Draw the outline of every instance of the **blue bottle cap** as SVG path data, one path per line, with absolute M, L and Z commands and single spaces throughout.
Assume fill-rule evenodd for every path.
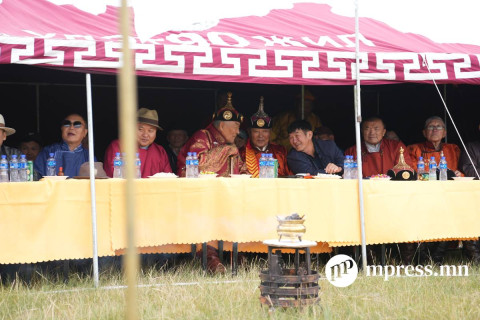
M 192 156 L 192 152 L 187 152 L 187 156 Z
M 420 155 L 419 160 L 423 160 L 423 157 L 421 156 Z
M 2 160 L 3 159 L 6 159 L 6 155 L 1 155 Z
M 17 157 L 17 155 L 12 155 L 11 157 L 14 159 L 18 158 Z
M 116 157 L 119 157 L 120 156 L 120 152 L 116 152 Z
M 54 153 L 49 153 L 50 158 L 51 157 L 54 157 Z
M 27 155 L 21 154 L 21 158 L 24 159 L 26 156 Z

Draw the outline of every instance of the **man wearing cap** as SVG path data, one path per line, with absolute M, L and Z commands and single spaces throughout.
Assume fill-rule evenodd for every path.
M 240 156 L 239 151 L 234 142 L 235 139 L 239 132 L 241 122 L 243 121 L 243 117 L 233 106 L 231 102 L 231 92 L 228 96 L 227 104 L 216 112 L 213 117 L 213 122 L 204 129 L 197 131 L 187 142 L 178 155 L 177 168 L 179 176 L 185 177 L 185 161 L 188 152 L 196 152 L 199 160 L 199 171 L 215 172 L 218 176 L 229 176 L 230 173 L 236 174 L 245 173 L 246 169 L 245 165 Z
M 301 95 L 297 95 L 295 102 L 295 109 L 280 114 L 275 117 L 270 140 L 285 147 L 288 151 L 292 148 L 289 139 L 288 126 L 293 122 L 297 120 L 304 119 L 309 122 L 313 131 L 322 126 L 320 119 L 313 111 L 315 98 L 311 92 L 305 89 L 304 98 L 303 118 L 302 115 L 302 110 Z
M 6 127 L 4 118 L 2 114 L 0 114 L 0 155 L 6 155 L 8 160 L 10 159 L 11 155 L 15 155 L 20 156 L 21 152 L 18 149 L 9 147 L 4 145 L 3 143 L 6 139 L 8 135 L 9 136 L 15 133 L 16 131 L 15 129 L 8 127 Z
M 289 136 L 292 147 L 287 157 L 288 164 L 293 173 L 309 173 L 310 175 L 325 174 L 341 174 L 343 170 L 343 155 L 341 151 L 333 141 L 313 139 L 313 133 L 309 122 L 305 120 L 297 120 L 290 124 L 288 128 Z
M 287 176 L 292 174 L 287 165 L 287 152 L 285 147 L 270 142 L 270 138 L 273 121 L 264 111 L 263 97 L 261 97 L 258 111 L 249 118 L 249 133 L 250 137 L 247 141 L 246 146 L 240 149 L 240 153 L 247 166 L 248 171 L 254 178 L 258 178 L 259 174 L 259 160 L 262 153 L 271 153 L 278 162 L 278 176 Z
M 154 142 L 157 134 L 157 130 L 163 130 L 158 123 L 158 114 L 156 110 L 152 110 L 145 108 L 140 108 L 137 113 L 137 135 L 138 151 L 141 162 L 141 177 L 145 178 L 160 172 L 172 172 L 167 153 L 163 147 Z M 106 150 L 104 160 L 104 169 L 108 177 L 113 177 L 113 160 L 117 152 L 121 152 L 119 140 L 113 140 Z

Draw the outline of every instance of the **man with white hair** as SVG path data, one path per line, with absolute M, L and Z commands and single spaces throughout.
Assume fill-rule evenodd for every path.
M 443 143 L 442 141 L 446 135 L 446 128 L 443 119 L 437 116 L 433 116 L 426 119 L 423 134 L 426 139 L 425 142 L 414 144 L 407 147 L 409 154 L 415 169 L 419 158 L 421 156 L 427 161 L 429 161 L 431 157 L 435 157 L 436 164 L 438 164 L 440 160 L 442 151 L 447 163 L 448 167 L 455 176 L 461 176 L 463 175 L 458 169 L 460 150 L 458 146 L 454 144 Z
M 9 147 L 3 144 L 7 137 L 15 133 L 16 131 L 15 129 L 8 127 L 6 127 L 4 118 L 2 114 L 0 114 L 0 155 L 6 155 L 9 160 L 12 155 L 16 155 L 19 157 L 21 153 L 18 149 Z

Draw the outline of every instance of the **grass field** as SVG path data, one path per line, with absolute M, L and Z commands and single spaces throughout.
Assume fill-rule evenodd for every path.
M 409 277 L 391 278 L 387 282 L 381 277 L 367 277 L 361 274 L 352 285 L 346 288 L 337 288 L 326 281 L 324 275 L 320 281 L 321 291 L 321 300 L 318 305 L 302 309 L 276 309 L 270 312 L 267 307 L 262 307 L 259 302 L 259 269 L 266 266 L 264 261 L 256 261 L 245 268 L 241 268 L 237 276 L 205 274 L 197 262 L 186 262 L 168 269 L 152 268 L 139 275 L 138 305 L 140 319 L 480 319 L 480 267 L 469 267 L 469 277 Z M 0 319 L 124 319 L 124 299 L 125 289 L 121 287 L 124 282 L 120 272 L 111 270 L 101 274 L 101 288 L 93 289 L 92 279 L 87 276 L 74 273 L 70 277 L 67 284 L 54 278 L 36 274 L 31 285 L 27 286 L 20 281 L 13 281 L 0 287 Z

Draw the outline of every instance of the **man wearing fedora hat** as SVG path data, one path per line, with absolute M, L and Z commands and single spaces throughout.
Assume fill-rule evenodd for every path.
M 224 107 L 215 112 L 213 116 L 213 122 L 205 129 L 197 131 L 187 142 L 178 155 L 177 170 L 180 176 L 185 177 L 185 161 L 188 152 L 196 152 L 199 160 L 199 170 L 213 172 L 221 176 L 227 176 L 231 173 L 235 174 L 246 173 L 246 168 L 244 163 L 239 154 L 239 150 L 234 143 L 234 141 L 239 132 L 241 122 L 243 121 L 243 117 L 233 106 L 231 100 L 231 94 L 229 91 L 227 103 Z
M 6 155 L 8 160 L 12 156 L 10 155 L 15 155 L 20 156 L 21 152 L 18 149 L 9 147 L 4 145 L 3 142 L 6 140 L 7 136 L 14 134 L 16 131 L 15 129 L 8 127 L 6 127 L 4 118 L 2 114 L 0 114 L 0 155 Z
M 152 110 L 145 108 L 140 108 L 137 113 L 137 120 L 138 124 L 137 129 L 137 135 L 138 151 L 141 162 L 141 177 L 145 178 L 160 172 L 172 172 L 167 153 L 163 147 L 154 142 L 157 134 L 157 130 L 163 130 L 158 123 L 158 114 L 156 110 Z M 107 147 L 104 158 L 104 169 L 108 177 L 113 177 L 113 160 L 117 152 L 121 152 L 119 139 L 110 142 L 112 143 Z
M 250 136 L 245 146 L 239 150 L 242 158 L 245 162 L 249 173 L 255 178 L 259 177 L 259 160 L 262 153 L 271 153 L 278 162 L 278 176 L 287 176 L 293 174 L 288 167 L 287 162 L 287 152 L 285 147 L 270 142 L 271 129 L 273 122 L 269 115 L 264 112 L 263 96 L 261 97 L 258 111 L 249 118 L 249 134 Z

